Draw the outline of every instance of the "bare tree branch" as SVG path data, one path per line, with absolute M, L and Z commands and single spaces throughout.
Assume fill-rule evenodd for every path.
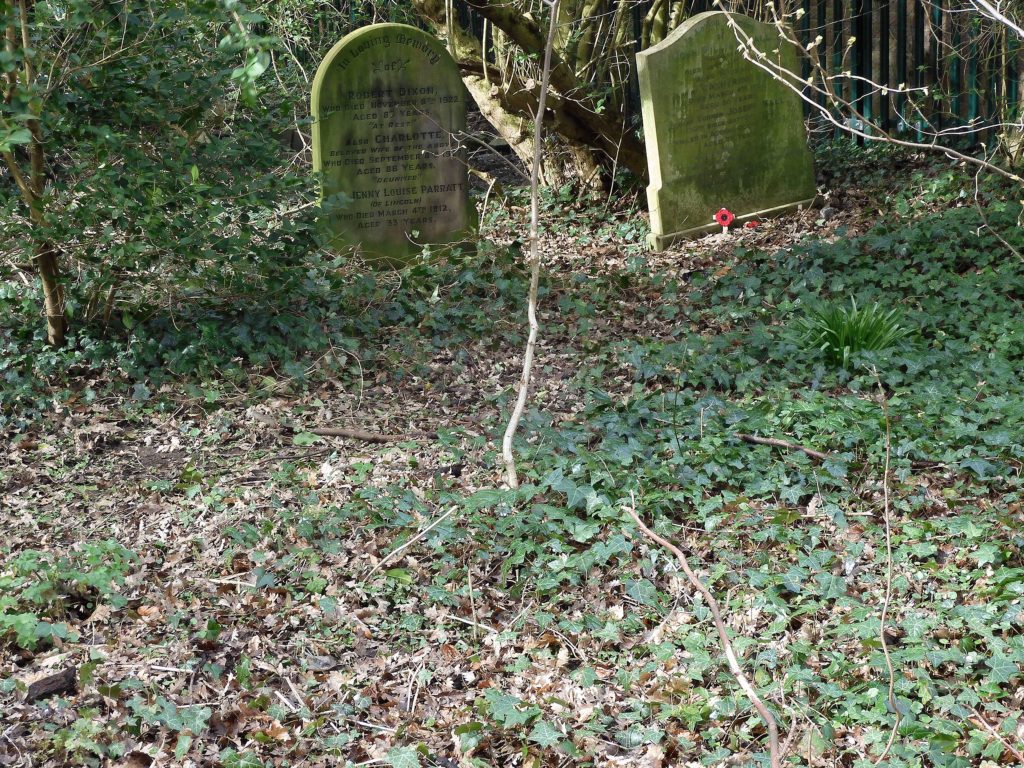
M 932 143 L 900 139 L 871 124 L 857 109 L 855 105 L 839 97 L 830 84 L 837 76 L 828 74 L 809 50 L 788 33 L 783 18 L 775 15 L 775 24 L 781 39 L 796 46 L 811 63 L 812 69 L 818 76 L 805 79 L 770 59 L 766 52 L 759 50 L 752 37 L 746 33 L 729 12 L 727 19 L 741 49 L 743 57 L 794 92 L 822 118 L 842 131 L 867 141 L 887 143 L 912 149 L 941 153 L 951 158 L 986 169 L 1019 183 L 1024 182 L 1024 178 L 983 158 L 976 157 L 937 143 L 939 136 L 935 135 Z M 909 93 L 915 89 L 896 89 L 861 78 L 856 78 L 881 91 Z M 853 120 L 842 121 L 833 112 L 834 108 L 846 112 Z M 818 102 L 816 95 L 825 96 L 825 105 Z M 717 6 L 722 7 L 722 0 L 714 0 Z M 859 126 L 870 126 L 870 130 Z M 855 79 L 847 74 L 847 79 Z M 995 127 L 987 124 L 985 128 Z M 770 6 L 774 15 L 774 6 Z
M 631 491 L 631 506 L 626 509 L 644 535 L 648 538 L 670 551 L 676 558 L 681 568 L 693 587 L 703 596 L 711 613 L 731 673 L 765 723 L 768 731 L 771 768 L 781 768 L 784 755 L 780 743 L 778 726 L 774 716 L 764 703 L 740 666 L 718 603 L 715 597 L 691 569 L 684 553 L 671 542 L 655 533 L 643 523 L 635 509 L 636 504 L 634 495 Z
M 519 486 L 513 449 L 513 439 L 525 408 L 531 379 L 533 361 L 539 329 L 537 317 L 537 302 L 540 264 L 539 245 L 539 184 L 543 144 L 543 130 L 545 103 L 549 86 L 552 53 L 560 0 L 554 0 L 552 4 L 542 72 L 542 77 L 534 128 L 534 154 L 531 177 L 530 267 L 531 273 L 528 300 L 529 335 L 524 355 L 522 372 L 517 400 L 503 437 L 502 452 L 506 475 L 506 482 L 511 489 Z

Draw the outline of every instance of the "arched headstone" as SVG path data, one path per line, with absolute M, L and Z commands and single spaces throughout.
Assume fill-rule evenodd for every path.
M 738 221 L 780 213 L 812 202 L 816 192 L 812 156 L 807 145 L 801 100 L 796 93 L 744 58 L 726 12 L 716 11 L 694 15 L 659 44 L 637 54 L 645 138 L 651 182 L 647 190 L 651 221 L 650 247 L 660 251 L 676 240 L 719 229 L 711 217 L 724 206 L 736 215 Z M 732 17 L 757 48 L 790 71 L 799 72 L 796 48 L 782 40 L 776 28 L 733 13 Z
M 313 144 L 313 167 L 322 180 L 322 222 L 334 248 L 342 250 L 356 245 L 365 256 L 393 263 L 405 263 L 427 244 L 446 244 L 464 239 L 472 230 L 476 220 L 468 200 L 467 168 L 459 153 L 455 136 L 466 128 L 466 93 L 457 65 L 437 39 L 414 27 L 398 24 L 374 24 L 348 34 L 331 49 L 319 67 L 312 86 Z

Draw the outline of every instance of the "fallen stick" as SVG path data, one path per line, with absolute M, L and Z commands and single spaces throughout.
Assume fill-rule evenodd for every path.
M 373 443 L 399 442 L 401 441 L 425 439 L 435 437 L 437 433 L 417 433 L 397 434 L 377 433 L 356 429 L 333 427 L 323 427 L 306 430 L 310 433 L 318 436 L 335 437 L 340 437 Z
M 718 601 L 707 587 L 692 570 L 682 550 L 671 542 L 655 533 L 642 521 L 637 512 L 634 494 L 631 491 L 631 505 L 625 508 L 640 530 L 647 538 L 668 550 L 675 556 L 680 566 L 693 588 L 702 595 L 711 613 L 730 672 L 766 725 L 768 734 L 771 768 L 781 768 L 784 755 L 780 742 L 777 722 L 742 669 L 727 630 Z
M 67 694 L 73 694 L 77 692 L 77 668 L 69 667 L 56 673 L 35 681 L 28 686 L 25 702 L 31 702 L 54 695 Z
M 366 578 L 368 578 L 382 568 L 384 564 L 422 538 L 459 508 L 453 505 L 448 511 L 444 513 L 437 518 L 428 526 L 400 546 L 383 556 L 378 562 L 367 574 Z
M 986 731 L 1000 742 L 1009 751 L 1010 751 L 1019 762 L 1024 766 L 1024 754 L 1021 750 L 1016 748 L 1011 744 L 987 721 L 983 715 L 976 710 L 972 709 L 975 717 L 969 717 L 968 721 L 974 724 L 983 726 Z
M 735 437 L 746 443 L 776 447 L 795 452 L 802 452 L 811 457 L 821 461 L 825 460 L 829 458 L 829 454 L 775 438 L 765 438 L 743 433 L 734 433 Z
M 257 416 L 257 420 L 272 426 L 276 426 L 291 434 L 306 433 L 324 437 L 339 437 L 373 443 L 399 442 L 408 440 L 437 439 L 437 432 L 416 432 L 393 434 L 367 431 L 362 429 L 342 427 L 314 427 L 308 428 L 290 423 L 278 424 L 275 420 Z

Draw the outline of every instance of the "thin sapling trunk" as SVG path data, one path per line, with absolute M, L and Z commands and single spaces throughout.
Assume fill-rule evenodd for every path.
M 513 440 L 526 405 L 531 379 L 533 362 L 539 330 L 537 315 L 537 302 L 540 267 L 539 242 L 539 187 L 543 142 L 543 124 L 546 98 L 549 86 L 552 52 L 558 16 L 559 0 L 553 0 L 550 11 L 549 28 L 545 48 L 540 92 L 534 126 L 534 153 L 531 174 L 531 213 L 529 239 L 530 245 L 530 283 L 528 297 L 528 311 L 529 333 L 524 355 L 523 364 L 517 399 L 503 437 L 502 452 L 505 468 L 506 482 L 510 488 L 517 489 L 519 485 L 513 448 Z

